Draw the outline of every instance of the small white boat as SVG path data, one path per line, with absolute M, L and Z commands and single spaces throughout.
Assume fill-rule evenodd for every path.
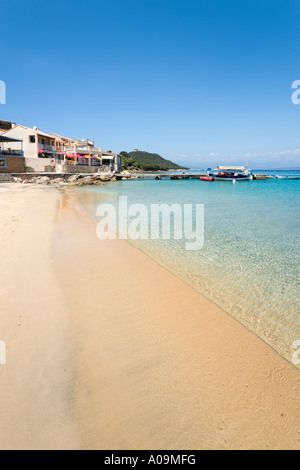
M 275 177 L 276 179 L 289 180 L 299 180 L 300 178 L 300 176 L 292 175 L 276 175 Z
M 214 171 L 208 171 L 208 176 L 214 178 L 215 180 L 228 181 L 245 181 L 253 179 L 252 171 L 243 166 L 219 166 Z

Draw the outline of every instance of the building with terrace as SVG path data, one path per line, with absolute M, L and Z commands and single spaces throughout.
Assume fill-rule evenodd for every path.
M 22 141 L 4 136 L 0 134 L 0 173 L 4 173 L 25 172 L 25 159 L 23 158 Z M 10 148 L 14 145 L 14 149 Z
M 42 172 L 47 171 L 52 171 L 76 173 L 94 173 L 100 171 L 121 171 L 121 156 L 110 152 L 105 152 L 100 148 L 95 147 L 94 141 L 88 139 L 84 140 L 75 139 L 59 135 L 54 133 L 48 134 L 43 132 L 37 127 L 31 128 L 20 125 L 12 124 L 12 128 L 3 133 L 7 138 L 16 139 L 23 142 L 22 148 L 22 152 L 25 159 L 25 165 L 28 171 Z

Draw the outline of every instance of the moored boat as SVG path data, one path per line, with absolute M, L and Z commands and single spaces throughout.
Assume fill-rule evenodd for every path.
M 200 179 L 202 181 L 206 181 L 210 182 L 215 181 L 215 178 L 214 178 L 207 176 L 201 176 Z
M 299 180 L 300 178 L 300 176 L 292 175 L 276 175 L 275 177 L 276 179 L 289 180 Z
M 244 181 L 253 179 L 252 171 L 243 166 L 218 166 L 217 169 L 208 171 L 208 176 L 216 180 L 229 181 Z

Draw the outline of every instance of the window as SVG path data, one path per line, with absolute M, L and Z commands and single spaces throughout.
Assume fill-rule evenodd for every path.
M 3 167 L 1 168 L 6 168 L 6 159 L 4 158 L 0 158 L 0 168 Z
M 29 143 L 35 143 L 36 142 L 35 135 L 31 135 L 30 137 L 29 135 Z

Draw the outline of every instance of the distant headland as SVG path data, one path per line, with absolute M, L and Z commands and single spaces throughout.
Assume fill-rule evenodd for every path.
M 156 171 L 163 171 L 183 169 L 188 169 L 164 158 L 158 154 L 154 153 L 150 153 L 146 151 L 140 151 L 136 149 L 128 153 L 129 152 L 123 151 L 119 153 L 122 157 L 122 165 L 123 169 L 127 170 Z

